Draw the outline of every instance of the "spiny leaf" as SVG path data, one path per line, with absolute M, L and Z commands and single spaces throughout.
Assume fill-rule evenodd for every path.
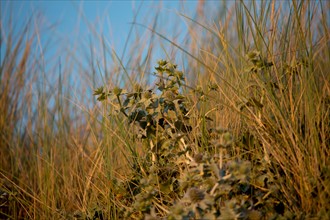
M 93 95 L 101 95 L 103 93 L 104 87 L 102 86 L 100 87 L 95 90 L 94 91 Z

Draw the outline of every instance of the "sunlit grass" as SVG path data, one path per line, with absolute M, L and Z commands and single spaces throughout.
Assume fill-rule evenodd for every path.
M 48 61 L 41 47 L 39 29 L 32 30 L 30 21 L 19 33 L 1 31 L 1 46 L 5 46 L 0 72 L 0 218 L 11 219 L 101 219 L 144 218 L 149 219 L 167 216 L 174 218 L 186 216 L 192 219 L 219 215 L 218 218 L 275 218 L 329 218 L 330 172 L 329 168 L 330 124 L 329 104 L 330 100 L 330 63 L 329 2 L 320 1 L 266 2 L 252 1 L 228 4 L 212 22 L 206 19 L 201 3 L 194 19 L 178 12 L 177 17 L 188 26 L 186 41 L 181 43 L 162 30 L 162 20 L 155 19 L 151 24 L 142 24 L 134 20 L 132 27 L 144 30 L 143 35 L 130 35 L 127 42 L 134 42 L 123 55 L 114 50 L 104 36 L 94 32 L 93 39 L 85 45 L 88 52 L 87 61 L 78 56 L 81 51 L 71 51 L 51 68 L 44 68 Z M 159 114 L 152 120 L 164 119 L 172 130 L 173 136 L 166 136 L 159 124 L 153 125 L 156 130 L 151 135 L 141 139 L 141 119 L 129 117 L 136 110 L 150 111 L 140 105 L 123 103 L 128 94 L 136 92 L 144 94 L 150 89 L 156 98 L 167 99 L 164 109 L 152 109 Z M 165 57 L 156 57 L 178 65 L 177 70 L 182 70 L 184 77 L 172 91 L 172 98 L 156 84 L 163 76 L 154 76 L 149 72 L 161 64 L 153 63 L 159 47 L 163 50 Z M 160 149 L 168 140 L 173 142 L 177 155 L 173 156 L 168 152 L 158 155 L 153 147 L 158 140 Z M 219 213 L 211 213 L 211 208 L 198 212 L 196 204 L 207 204 L 213 197 L 222 198 L 213 207 Z M 177 106 L 168 107 L 175 97 L 184 101 L 186 110 L 177 111 Z M 98 102 L 91 92 L 102 86 L 105 96 L 103 102 Z M 233 194 L 218 194 L 218 185 L 222 187 L 233 187 Z M 250 184 L 249 192 L 235 188 L 241 180 Z M 241 202 L 244 194 L 252 204 L 247 209 Z M 77 81 L 70 77 L 74 65 L 78 72 Z M 187 133 L 177 122 L 186 124 Z M 221 169 L 228 175 L 216 174 Z M 209 190 L 205 185 L 215 183 Z M 198 170 L 201 174 L 189 174 Z M 115 93 L 108 97 L 108 91 Z M 142 85 L 141 90 L 136 85 Z

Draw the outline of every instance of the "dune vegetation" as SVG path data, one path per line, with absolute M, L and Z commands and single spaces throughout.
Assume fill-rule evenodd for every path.
M 189 27 L 184 43 L 179 43 L 161 30 L 162 24 L 155 18 L 153 23 L 143 25 L 134 20 L 132 27 L 143 28 L 150 38 L 128 36 L 136 43 L 125 53 L 125 60 L 104 42 L 105 36 L 97 36 L 100 42 L 89 41 L 85 60 L 78 60 L 72 51 L 49 69 L 46 63 L 58 58 L 46 56 L 46 46 L 41 50 L 40 29 L 31 30 L 29 21 L 19 32 L 1 28 L 1 46 L 6 48 L 1 55 L 0 84 L 0 219 L 266 219 L 330 219 L 330 3 L 326 1 L 238 1 L 231 4 L 221 3 L 218 14 L 210 23 L 201 4 L 196 10 L 196 16 L 192 18 L 180 13 L 175 15 Z M 165 56 L 154 62 L 156 47 L 161 47 Z M 78 71 L 79 76 L 71 76 L 73 69 Z M 95 53 L 96 44 L 102 49 Z

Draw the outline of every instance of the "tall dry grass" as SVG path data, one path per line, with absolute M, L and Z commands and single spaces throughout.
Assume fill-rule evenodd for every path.
M 196 53 L 190 54 L 189 73 L 203 73 L 196 76 L 202 84 L 212 82 L 218 85 L 219 92 L 212 96 L 211 104 L 207 104 L 205 111 L 211 110 L 217 105 L 217 110 L 213 112 L 216 119 L 215 123 L 235 130 L 237 137 L 247 132 L 261 142 L 248 146 L 248 150 L 254 152 L 256 158 L 263 158 L 272 164 L 278 179 L 278 183 L 285 198 L 285 204 L 297 213 L 303 210 L 309 213 L 315 213 L 328 210 L 327 200 L 329 199 L 329 133 L 329 83 L 330 75 L 327 70 L 329 66 L 329 3 L 321 1 L 303 1 L 281 2 L 254 1 L 236 3 L 231 6 L 222 19 L 211 25 L 187 18 L 192 23 L 196 29 L 201 28 L 207 31 L 202 37 L 205 41 Z M 251 64 L 246 55 L 253 51 L 258 51 L 260 58 L 273 63 L 272 67 L 261 68 L 259 72 L 248 71 Z M 255 99 L 264 107 L 257 109 L 255 103 L 241 111 L 242 103 L 251 104 L 251 98 Z
M 258 2 L 254 1 L 233 4 L 226 17 L 218 23 L 210 26 L 199 23 L 195 20 L 190 20 L 198 27 L 202 27 L 207 30 L 205 43 L 197 54 L 193 54 L 189 67 L 189 72 L 197 72 L 202 71 L 200 82 L 206 77 L 218 85 L 219 93 L 215 94 L 206 111 L 212 109 L 217 103 L 221 103 L 223 109 L 214 112 L 217 119 L 216 123 L 236 130 L 238 136 L 245 132 L 252 133 L 260 142 L 249 147 L 249 151 L 253 151 L 257 159 L 261 157 L 271 163 L 277 175 L 279 186 L 286 200 L 285 204 L 297 213 L 303 210 L 309 213 L 315 213 L 328 210 L 327 200 L 329 199 L 329 170 L 329 83 L 330 75 L 327 70 L 329 61 L 329 3 L 320 1 L 266 2 Z M 250 51 L 258 51 L 261 61 L 267 61 L 273 63 L 272 67 L 262 67 L 259 72 L 248 71 L 251 64 L 246 56 Z M 251 98 L 256 99 L 263 107 L 259 110 L 254 103 L 242 111 L 238 109 L 242 103 L 251 104 Z
M 214 120 L 204 125 L 196 121 L 196 130 L 221 126 L 232 131 L 237 141 L 246 144 L 234 146 L 233 151 L 237 158 L 245 158 L 248 154 L 251 161 L 265 160 L 276 177 L 276 182 L 284 199 L 284 204 L 293 212 L 302 212 L 314 215 L 321 212 L 329 212 L 329 165 L 330 125 L 329 110 L 330 50 L 329 17 L 330 3 L 322 1 L 263 2 L 253 1 L 228 4 L 224 2 L 218 16 L 210 22 L 203 11 L 203 3 L 199 4 L 198 13 L 194 19 L 181 14 L 177 15 L 188 27 L 186 44 L 180 44 L 157 28 L 159 20 L 155 20 L 145 31 L 150 33 L 150 39 L 137 35 L 134 46 L 124 55 L 129 57 L 127 62 L 107 44 L 104 36 L 94 32 L 96 41 L 89 42 L 88 68 L 84 67 L 82 60 L 70 60 L 75 51 L 46 71 L 47 62 L 38 40 L 41 34 L 37 29 L 31 32 L 31 23 L 26 23 L 19 33 L 1 31 L 1 46 L 5 46 L 0 72 L 0 174 L 1 218 L 18 219 L 62 219 L 85 217 L 93 218 L 105 212 L 108 219 L 119 219 L 118 210 L 126 208 L 117 187 L 118 182 L 130 181 L 133 175 L 137 175 L 135 165 L 143 163 L 145 152 L 141 148 L 142 143 L 133 137 L 135 131 L 123 118 L 107 116 L 114 110 L 110 103 L 103 105 L 96 103 L 90 92 L 101 84 L 110 88 L 120 84 L 128 89 L 138 82 L 146 86 L 152 85 L 150 71 L 157 44 L 162 46 L 167 59 L 177 58 L 187 77 L 187 94 L 198 89 L 206 91 L 209 84 L 216 85 L 217 91 L 209 92 L 207 101 L 198 105 L 196 96 L 190 95 L 196 118 L 206 114 Z M 253 66 L 246 55 L 257 50 L 257 59 L 273 63 L 272 67 L 259 66 L 256 72 L 250 71 Z M 70 78 L 70 65 L 78 64 L 81 78 L 79 87 Z M 192 140 L 200 134 L 192 133 Z M 101 56 L 95 52 L 102 48 Z

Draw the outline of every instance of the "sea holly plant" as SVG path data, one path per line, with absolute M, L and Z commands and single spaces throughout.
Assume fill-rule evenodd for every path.
M 184 82 L 183 72 L 177 70 L 177 66 L 166 61 L 160 60 L 156 69 L 155 75 L 160 79 L 156 84 L 158 91 L 143 88 L 140 84 L 136 83 L 133 87 L 132 91 L 127 92 L 120 88 L 116 87 L 109 91 L 106 91 L 103 86 L 95 90 L 94 95 L 98 95 L 98 100 L 102 101 L 108 98 L 112 101 L 112 106 L 114 106 L 118 113 L 122 113 L 128 119 L 129 123 L 139 124 L 140 129 L 140 137 L 145 138 L 155 136 L 155 132 L 161 130 L 167 131 L 167 135 L 176 132 L 170 132 L 176 129 L 184 133 L 190 131 L 191 127 L 187 125 L 186 121 L 188 120 L 187 114 L 188 112 L 186 104 L 187 104 L 187 98 L 181 94 L 182 86 Z
M 103 87 L 96 89 L 94 94 L 98 96 L 99 101 L 109 100 L 116 113 L 126 118 L 128 124 L 138 128 L 137 136 L 144 144 L 144 151 L 148 155 L 134 165 L 134 174 L 129 181 L 117 183 L 116 188 L 122 199 L 119 204 L 125 203 L 119 214 L 128 219 L 158 219 L 163 216 L 169 219 L 260 219 L 285 214 L 272 181 L 272 174 L 268 172 L 266 166 L 260 162 L 258 166 L 252 167 L 252 161 L 234 159 L 231 153 L 234 145 L 239 145 L 230 131 L 219 128 L 211 128 L 201 131 L 197 130 L 198 127 L 193 125 L 190 115 L 193 109 L 188 97 L 184 95 L 183 88 L 185 84 L 185 79 L 182 71 L 177 70 L 177 65 L 164 60 L 159 60 L 154 73 L 158 78 L 155 89 L 147 89 L 139 84 L 135 84 L 130 92 L 116 86 L 111 90 L 107 90 Z M 208 150 L 200 145 L 202 139 Z M 278 212 L 272 208 L 276 205 L 280 207 Z M 190 135 L 193 131 L 196 135 Z
M 132 205 L 132 210 L 127 209 L 125 215 L 128 217 L 137 213 L 149 213 L 153 203 L 161 196 L 163 203 L 169 204 L 178 192 L 177 181 L 178 170 L 175 162 L 188 151 L 187 147 L 185 137 L 192 129 L 189 120 L 188 112 L 189 106 L 188 99 L 182 93 L 184 82 L 183 72 L 178 70 L 176 65 L 164 60 L 160 60 L 154 74 L 158 77 L 155 89 L 146 89 L 142 85 L 135 83 L 131 91 L 126 91 L 122 88 L 116 87 L 108 91 L 103 87 L 98 88 L 94 93 L 100 101 L 110 100 L 110 102 L 118 114 L 122 114 L 126 118 L 128 123 L 138 128 L 137 137 L 143 141 L 145 149 L 148 155 L 142 163 L 144 166 L 139 165 L 138 173 L 143 173 L 137 188 L 139 188 Z

